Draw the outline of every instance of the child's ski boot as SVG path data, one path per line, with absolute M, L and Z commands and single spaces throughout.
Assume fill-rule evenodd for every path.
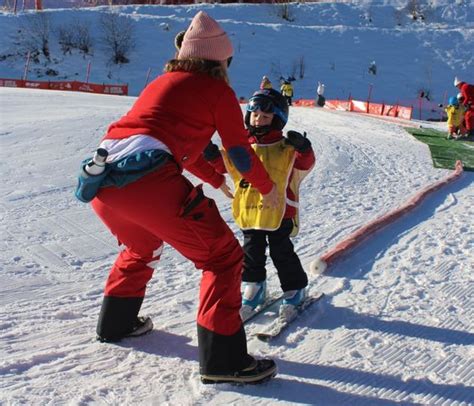
M 280 317 L 287 320 L 294 318 L 298 311 L 298 307 L 303 303 L 306 297 L 306 290 L 304 287 L 303 289 L 293 290 L 285 292 L 284 291 L 282 304 L 280 305 L 279 314 Z
M 244 290 L 242 296 L 242 306 L 240 312 L 242 319 L 246 320 L 249 316 L 256 308 L 264 303 L 266 299 L 266 280 L 261 282 L 244 282 Z

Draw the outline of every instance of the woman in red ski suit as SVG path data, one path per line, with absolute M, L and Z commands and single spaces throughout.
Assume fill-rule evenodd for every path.
M 463 98 L 463 103 L 466 108 L 466 111 L 464 115 L 465 125 L 467 132 L 469 136 L 474 136 L 474 85 L 461 81 L 457 78 L 455 78 L 454 84 L 459 90 Z
M 223 381 L 256 382 L 276 374 L 276 364 L 270 360 L 256 360 L 247 353 L 245 333 L 239 313 L 241 302 L 240 288 L 243 253 L 238 241 L 221 217 L 214 201 L 203 195 L 201 186 L 195 186 L 181 173 L 185 169 L 228 195 L 230 194 L 223 175 L 216 172 L 201 154 L 216 130 L 235 164 L 245 176 L 266 198 L 266 202 L 271 206 L 275 204 L 276 190 L 266 171 L 248 143 L 240 106 L 235 94 L 227 82 L 227 66 L 234 52 L 228 37 L 216 21 L 201 11 L 193 19 L 185 35 L 176 59 L 169 61 L 163 74 L 146 87 L 129 112 L 110 126 L 100 146 L 109 152 L 107 163 L 111 164 L 135 156 L 153 151 L 163 155 L 155 169 L 120 187 L 102 187 L 92 202 L 93 209 L 124 247 L 109 273 L 97 329 L 98 337 L 101 341 L 114 341 L 131 335 L 144 320 L 137 317 L 145 294 L 146 285 L 152 276 L 154 264 L 159 260 L 164 241 L 203 270 L 197 319 L 200 371 L 203 382 L 214 383 Z

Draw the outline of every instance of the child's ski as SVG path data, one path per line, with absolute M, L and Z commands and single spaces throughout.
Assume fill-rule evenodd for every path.
M 316 293 L 312 294 L 305 299 L 301 305 L 294 308 L 288 307 L 284 309 L 284 311 L 280 313 L 279 317 L 274 320 L 261 331 L 256 333 L 256 337 L 260 340 L 267 342 L 272 340 L 277 337 L 285 330 L 289 327 L 294 320 L 309 307 L 314 303 L 320 300 L 324 295 L 321 291 Z
M 260 305 L 255 309 L 246 308 L 242 307 L 241 314 L 242 319 L 244 324 L 255 318 L 257 316 L 263 313 L 272 306 L 283 298 L 283 294 L 276 294 L 268 297 L 262 305 Z

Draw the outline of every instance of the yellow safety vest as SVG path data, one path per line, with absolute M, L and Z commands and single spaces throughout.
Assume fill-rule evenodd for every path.
M 447 114 L 447 124 L 448 126 L 452 126 L 459 127 L 463 121 L 464 117 L 465 109 L 461 106 L 457 107 L 452 105 L 449 105 L 445 110 Z
M 293 147 L 285 144 L 284 139 L 273 144 L 263 145 L 253 144 L 252 147 L 276 186 L 279 197 L 279 202 L 276 208 L 264 207 L 262 203 L 263 198 L 259 191 L 243 178 L 229 158 L 225 150 L 222 154 L 226 168 L 234 183 L 234 197 L 232 207 L 233 217 L 240 229 L 245 230 L 251 229 L 273 231 L 279 228 L 285 212 L 287 203 L 294 206 L 297 213 L 292 234 L 294 237 L 298 232 L 298 198 L 299 184 L 306 175 L 312 168 L 306 171 L 300 171 L 293 168 L 295 157 L 295 151 Z M 293 174 L 290 186 L 296 197 L 296 201 L 289 201 L 286 191 L 292 170 Z
M 281 87 L 281 94 L 288 97 L 292 97 L 293 95 L 293 88 L 291 84 L 283 84 Z

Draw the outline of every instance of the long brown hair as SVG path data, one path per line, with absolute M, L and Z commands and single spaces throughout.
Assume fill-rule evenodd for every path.
M 169 60 L 166 64 L 164 68 L 164 72 L 174 72 L 179 71 L 199 73 L 203 73 L 208 75 L 214 78 L 223 80 L 229 84 L 229 78 L 226 69 L 222 66 L 220 62 L 201 59 L 190 58 L 181 60 L 175 59 Z

